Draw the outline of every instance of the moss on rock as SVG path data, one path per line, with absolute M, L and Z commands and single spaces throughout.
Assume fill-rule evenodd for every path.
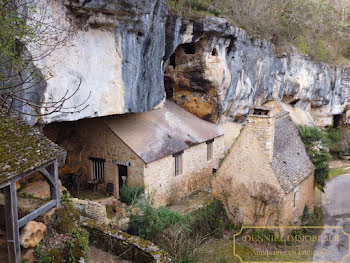
M 56 210 L 55 215 L 56 213 L 56 222 L 55 227 L 58 233 L 63 234 L 69 234 L 73 232 L 76 228 L 80 227 L 80 214 L 79 212 L 72 204 L 68 203 L 64 203 L 60 208 Z

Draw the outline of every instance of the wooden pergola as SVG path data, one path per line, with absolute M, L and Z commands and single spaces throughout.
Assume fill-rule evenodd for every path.
M 10 263 L 21 263 L 21 258 L 19 230 L 30 221 L 54 207 L 58 207 L 60 203 L 59 196 L 58 169 L 58 159 L 64 158 L 65 154 L 64 150 L 53 143 L 47 138 L 34 129 L 25 124 L 19 117 L 15 118 L 0 115 L 0 189 L 3 189 L 5 200 L 5 215 L 7 239 L 8 253 Z M 18 218 L 17 195 L 16 182 L 36 172 L 41 173 L 50 186 L 51 200 L 22 218 Z

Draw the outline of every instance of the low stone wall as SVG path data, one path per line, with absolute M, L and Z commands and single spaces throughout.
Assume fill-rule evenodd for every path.
M 165 263 L 172 262 L 168 254 L 150 241 L 144 240 L 136 236 L 133 236 L 118 230 L 114 230 L 104 225 L 97 225 L 94 220 L 90 220 L 81 224 L 82 226 L 87 229 L 90 235 L 90 239 L 94 242 L 95 246 L 96 246 L 112 253 L 126 259 L 132 260 L 137 263 L 149 263 L 153 262 L 160 263 Z

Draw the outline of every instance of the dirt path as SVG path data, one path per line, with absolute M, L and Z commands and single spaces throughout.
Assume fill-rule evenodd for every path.
M 102 250 L 92 246 L 89 251 L 88 254 L 88 256 L 89 262 L 98 263 L 133 263 L 133 261 L 121 259 L 114 255 L 108 253 Z
M 325 226 L 342 226 L 345 232 L 350 234 L 350 174 L 344 174 L 332 178 L 327 183 L 324 194 L 322 194 L 322 208 L 324 216 L 323 221 Z M 339 232 L 340 242 L 326 242 L 318 243 L 316 247 L 315 253 L 313 258 L 313 262 L 341 262 L 342 258 L 349 252 L 349 238 L 341 233 L 341 229 L 338 230 L 334 229 L 325 229 L 322 231 L 322 235 L 331 234 L 333 236 Z M 350 263 L 350 257 L 346 257 L 343 262 L 346 263 Z M 331 253 L 324 255 L 323 251 L 331 251 Z

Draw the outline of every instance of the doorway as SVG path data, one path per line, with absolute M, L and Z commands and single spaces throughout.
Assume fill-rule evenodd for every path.
M 121 189 L 121 187 L 125 184 L 126 186 L 127 182 L 128 170 L 127 168 L 129 167 L 122 165 L 118 165 L 119 184 L 119 193 Z

